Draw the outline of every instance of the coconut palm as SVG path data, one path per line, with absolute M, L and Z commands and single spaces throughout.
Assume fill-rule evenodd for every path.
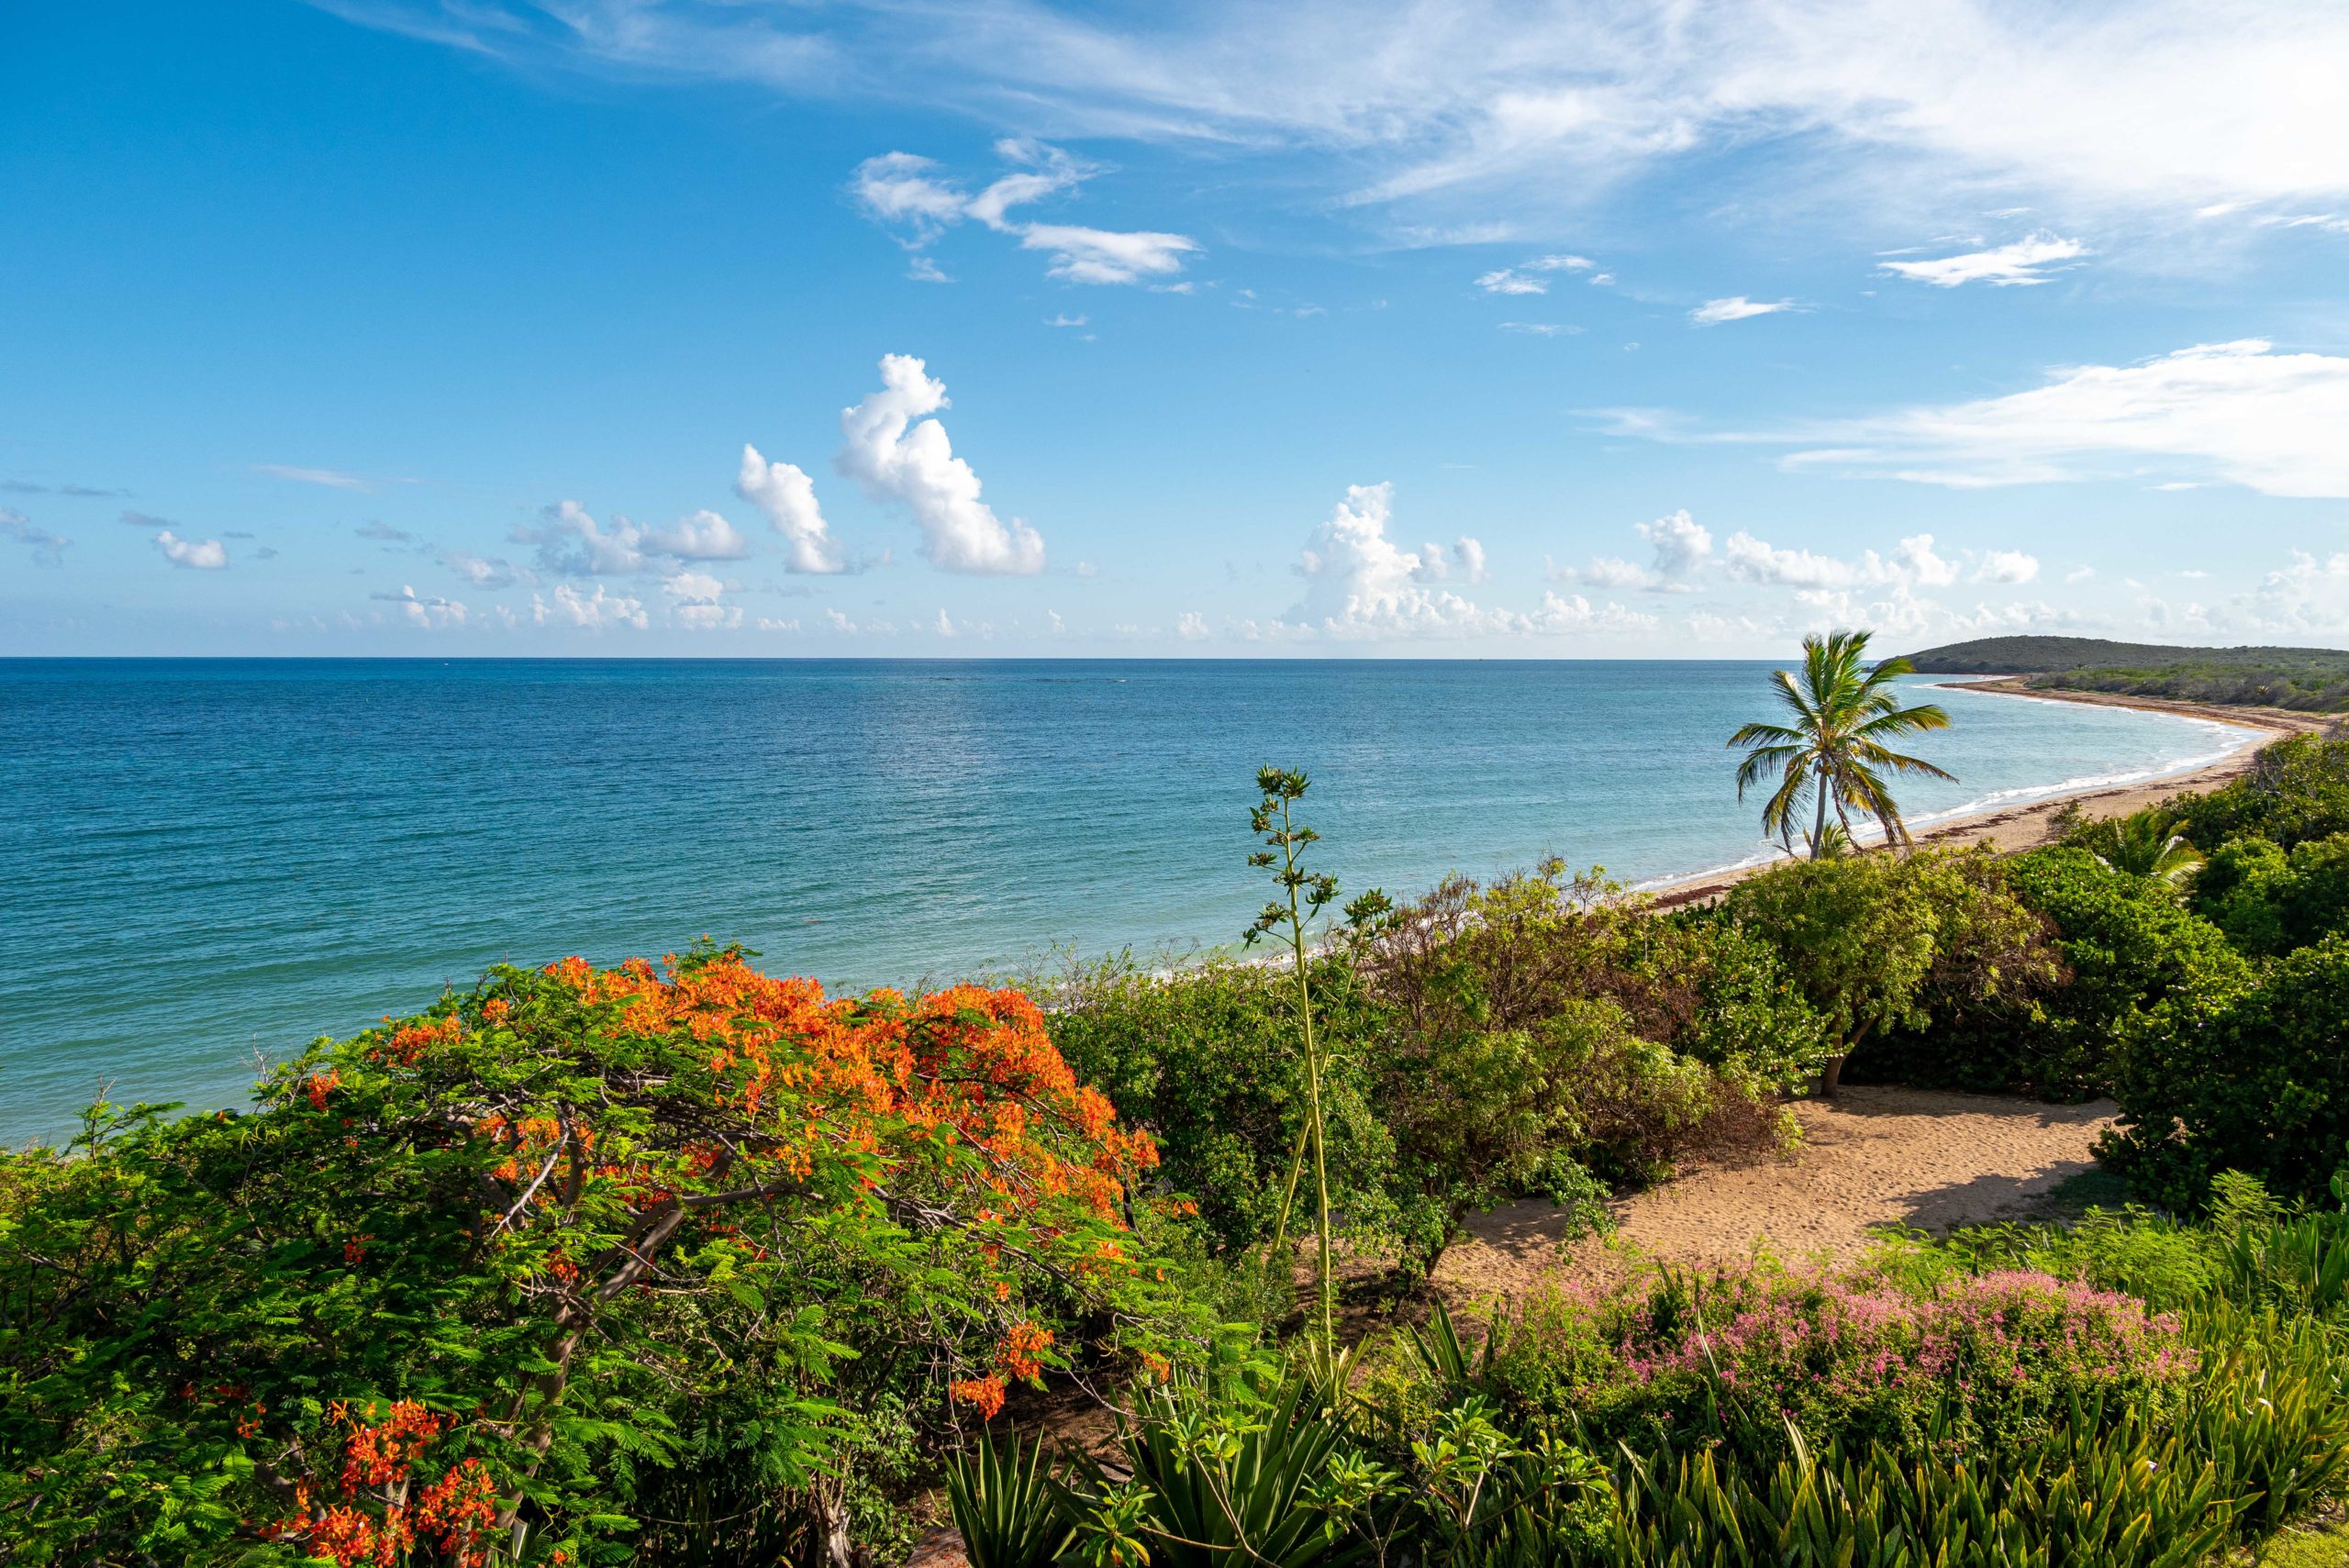
M 1774 671 L 1772 681 L 1791 718 L 1787 724 L 1748 723 L 1726 743 L 1748 751 L 1736 774 L 1740 800 L 1757 782 L 1775 777 L 1778 782 L 1763 809 L 1763 830 L 1790 846 L 1798 817 L 1808 808 L 1814 819 L 1807 836 L 1812 859 L 1823 858 L 1838 848 L 1829 830 L 1831 809 L 1845 847 L 1855 841 L 1849 815 L 1855 809 L 1874 817 L 1884 826 L 1887 845 L 1911 841 L 1885 781 L 1887 772 L 1915 773 L 1950 780 L 1954 776 L 1933 763 L 1890 751 L 1885 742 L 1902 736 L 1948 727 L 1948 715 L 1936 705 L 1900 707 L 1892 682 L 1914 668 L 1903 658 L 1866 666 L 1865 654 L 1871 635 L 1865 631 L 1840 631 L 1804 639 L 1805 660 L 1801 673 Z

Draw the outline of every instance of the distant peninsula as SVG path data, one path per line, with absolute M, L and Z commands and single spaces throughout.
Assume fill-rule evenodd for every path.
M 1969 640 L 1922 650 L 1906 656 L 1918 671 L 1928 673 L 2013 676 L 2033 688 L 2086 691 L 2206 703 L 2277 707 L 2306 712 L 2349 711 L 2349 651 L 2269 646 L 2203 647 L 2140 644 L 2076 637 L 2009 636 Z

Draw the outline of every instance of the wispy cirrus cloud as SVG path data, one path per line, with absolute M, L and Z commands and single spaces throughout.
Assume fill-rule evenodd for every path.
M 974 0 L 953 6 L 807 6 L 795 0 L 552 0 L 484 6 L 469 0 L 312 0 L 344 17 L 531 67 L 760 85 L 794 97 L 918 99 L 1034 136 L 1133 139 L 1241 156 L 1294 155 L 1341 201 L 1395 210 L 1397 234 L 1488 230 L 1503 196 L 1520 226 L 1665 167 L 1739 149 L 1738 178 L 1761 190 L 1873 212 L 1887 194 L 2008 192 L 1998 207 L 2043 193 L 2071 207 L 2180 217 L 2224 203 L 2289 203 L 2329 210 L 2349 192 L 2349 95 L 2339 92 L 2337 61 L 2349 55 L 2349 13 L 2284 0 L 2149 0 L 2127 6 L 2030 7 L 1972 0 L 1919 6 L 1665 0 L 1531 9 L 1502 0 L 1376 10 L 1325 0 L 1266 8 L 1232 0 L 1143 12 L 1038 0 Z
M 1185 234 L 1146 230 L 1120 231 L 1076 225 L 1020 221 L 1011 216 L 1012 209 L 1070 193 L 1103 170 L 1054 146 L 1030 139 L 1006 138 L 996 143 L 996 153 L 1013 169 L 973 194 L 933 159 L 899 150 L 870 158 L 857 167 L 850 182 L 850 194 L 868 217 L 892 229 L 913 256 L 911 275 L 920 282 L 952 281 L 924 250 L 965 218 L 1019 240 L 1020 248 L 1048 256 L 1047 275 L 1073 284 L 1112 284 L 1160 282 L 1175 277 L 1201 246 Z
M 1688 312 L 1690 324 L 1700 327 L 1719 325 L 1774 314 L 1798 310 L 1802 307 L 1790 298 L 1773 301 L 1754 301 L 1741 295 L 1709 300 Z
M 256 463 L 250 466 L 252 472 L 283 480 L 338 489 L 364 492 L 374 488 L 372 481 L 339 470 L 271 463 Z
M 1778 461 L 1785 468 L 1966 488 L 2111 479 L 2176 489 L 2220 480 L 2279 497 L 2349 497 L 2349 357 L 2306 350 L 2280 353 L 2269 340 L 2255 339 L 2193 346 L 2128 364 L 2054 366 L 2038 386 L 1996 396 L 1769 428 L 1715 428 L 1671 409 L 1624 407 L 1583 410 L 1607 434 L 1673 444 L 1734 444 L 1796 449 Z
M 1880 262 L 1880 270 L 1938 287 L 1954 288 L 1976 281 L 1998 286 L 2034 285 L 2049 281 L 2054 274 L 2091 253 L 2083 242 L 2043 233 L 1999 247 L 1927 260 L 1886 260 Z

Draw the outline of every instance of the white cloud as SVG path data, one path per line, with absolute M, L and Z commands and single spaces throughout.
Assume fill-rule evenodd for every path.
M 754 446 L 745 443 L 735 488 L 738 495 L 758 507 L 787 541 L 786 570 L 799 573 L 833 573 L 844 570 L 844 562 L 821 514 L 810 476 L 791 462 L 768 462 Z
M 1046 556 L 1042 539 L 1020 518 L 1005 525 L 981 498 L 981 483 L 966 462 L 953 455 L 945 429 L 932 415 L 949 406 L 944 384 L 929 376 L 921 359 L 891 353 L 880 361 L 884 388 L 841 414 L 844 446 L 836 462 L 843 474 L 859 482 L 873 497 L 906 506 L 923 532 L 923 554 L 941 571 L 1029 576 L 1042 572 Z
M 679 520 L 666 530 L 647 533 L 644 540 L 651 549 L 685 560 L 730 560 L 746 558 L 750 552 L 749 542 L 723 515 L 702 508 Z
M 478 557 L 460 550 L 443 550 L 438 557 L 443 566 L 479 587 L 495 589 L 512 585 L 520 576 L 504 559 Z
M 595 584 L 593 595 L 582 595 L 570 584 L 557 584 L 552 590 L 554 603 L 551 608 L 536 592 L 532 595 L 532 618 L 535 624 L 555 623 L 597 630 L 609 627 L 626 626 L 640 630 L 648 628 L 651 620 L 640 598 L 609 594 L 603 584 Z
M 1049 255 L 1048 275 L 1075 284 L 1117 284 L 1163 280 L 1180 272 L 1187 257 L 1202 250 L 1197 241 L 1185 235 L 1148 230 L 1117 231 L 1087 227 L 1013 221 L 1009 209 L 1073 191 L 1100 171 L 1057 148 L 1028 138 L 996 141 L 995 152 L 1015 168 L 972 196 L 931 159 L 896 150 L 863 161 L 851 177 L 850 193 L 869 217 L 896 229 L 907 249 L 918 251 L 966 217 L 1019 240 L 1021 248 Z M 930 257 L 916 254 L 911 275 L 924 282 L 951 281 Z
M 2093 580 L 2098 576 L 2097 570 L 2090 566 L 2082 566 L 2066 573 L 2064 580 L 2065 584 L 2075 585 Z
M 1507 611 L 1486 611 L 1452 591 L 1427 587 L 1428 562 L 1421 553 L 1399 549 L 1386 535 L 1391 514 L 1393 486 L 1384 484 L 1349 486 L 1344 499 L 1311 535 L 1300 554 L 1298 570 L 1308 584 L 1303 599 L 1289 614 L 1305 629 L 1347 639 L 1468 635 L 1509 630 L 1517 619 Z M 1436 571 L 1444 570 L 1438 551 Z
M 1799 549 L 1775 547 L 1742 529 L 1724 541 L 1722 558 L 1731 576 L 1747 583 L 1811 591 L 1836 591 L 1889 586 L 1902 588 L 1947 586 L 1958 581 L 1958 568 L 1935 551 L 1933 535 L 1920 534 L 1902 539 L 1887 557 L 1869 549 L 1852 562 Z
M 72 541 L 65 538 L 35 528 L 25 514 L 13 508 L 0 507 L 0 537 L 30 548 L 34 565 L 47 567 L 60 567 L 63 562 L 62 550 Z
M 951 639 L 956 635 L 956 628 L 944 608 L 941 606 L 931 628 L 938 637 Z
M 2020 550 L 1993 550 L 1985 553 L 1974 574 L 1974 581 L 1980 582 L 2018 584 L 2034 580 L 2040 572 L 2040 562 L 2035 557 Z
M 1501 330 L 1542 337 L 1581 335 L 1586 329 L 1578 325 L 1505 321 L 1497 324 Z
M 228 563 L 224 545 L 217 539 L 199 541 L 180 539 L 167 528 L 155 535 L 154 543 L 174 565 L 184 568 L 202 570 L 217 570 L 226 568 Z
M 1475 281 L 1477 287 L 1488 294 L 1509 295 L 1539 295 L 1547 294 L 1548 285 L 1545 280 L 1524 276 L 1510 269 L 1496 269 L 1478 276 Z
M 1489 239 L 1501 197 L 1518 232 L 1657 169 L 1687 163 L 1732 186 L 1725 200 L 1829 201 L 1874 216 L 1890 196 L 1920 206 L 1945 194 L 1983 206 L 2118 209 L 2188 220 L 2198 207 L 2266 202 L 2332 212 L 2349 190 L 2349 95 L 2340 92 L 2339 61 L 2349 57 L 2349 12 L 2300 0 L 2147 0 L 2126 6 L 2034 6 L 1967 0 L 1916 5 L 1656 0 L 1530 8 L 1507 0 L 1370 8 L 1322 0 L 1270 7 L 1224 0 L 1155 11 L 1025 4 L 818 8 L 785 0 L 674 0 L 658 6 L 611 1 L 528 11 L 427 0 L 331 0 L 338 15 L 499 58 L 619 74 L 755 83 L 793 95 L 882 97 L 1050 128 L 1052 134 L 1299 155 L 1319 195 L 1392 205 L 1398 236 L 1476 233 Z M 924 215 L 918 188 L 892 197 L 909 218 Z M 875 172 L 943 184 L 933 168 Z M 1305 181 L 1294 165 L 1277 171 L 1285 195 Z
M 829 629 L 841 634 L 855 634 L 859 629 L 857 624 L 850 617 L 837 609 L 828 608 L 824 613 L 826 624 Z
M 1695 521 L 1687 509 L 1683 508 L 1649 523 L 1637 526 L 1636 531 L 1653 547 L 1657 573 L 1667 579 L 1683 579 L 1698 570 L 1711 557 L 1712 539 L 1709 531 Z
M 669 575 L 662 580 L 662 593 L 672 602 L 671 617 L 674 624 L 689 629 L 718 629 L 740 627 L 743 613 L 740 607 L 722 606 L 721 599 L 726 584 L 714 576 L 687 570 Z
M 404 584 L 398 594 L 378 593 L 370 595 L 372 599 L 399 605 L 407 622 L 417 627 L 427 628 L 465 624 L 468 617 L 467 606 L 462 603 L 433 595 L 418 595 L 412 586 Z
M 963 191 L 937 173 L 941 167 L 934 160 L 904 151 L 893 151 L 864 160 L 853 172 L 849 189 L 855 199 L 875 220 L 907 225 L 921 243 L 966 216 L 970 200 Z
M 1552 569 L 1551 577 L 1604 588 L 1677 592 L 1695 591 L 1694 576 L 1711 562 L 1713 542 L 1711 534 L 1684 508 L 1648 523 L 1636 525 L 1634 531 L 1653 548 L 1653 565 L 1647 568 L 1620 557 L 1598 557 L 1581 568 Z
M 1047 251 L 1052 258 L 1047 274 L 1070 282 L 1098 284 L 1130 284 L 1180 272 L 1186 256 L 1201 249 L 1196 241 L 1178 234 L 1146 231 L 1121 232 L 1063 225 L 1031 225 L 1020 230 L 1022 249 Z
M 1889 473 L 1902 479 L 1962 487 L 2142 475 L 2145 463 L 2183 466 L 2274 495 L 2339 498 L 2349 490 L 2349 358 L 2313 352 L 2277 352 L 2264 339 L 2196 346 L 2131 365 L 2060 367 L 2038 388 L 1962 404 L 1910 409 L 1777 439 L 1835 443 L 1789 456 L 1787 466 Z
M 357 476 L 336 470 L 262 463 L 250 465 L 253 472 L 289 481 L 346 490 L 363 491 L 371 488 L 369 482 Z
M 755 622 L 758 630 L 768 632 L 783 632 L 798 633 L 803 628 L 798 618 L 779 619 L 762 617 Z
M 1742 295 L 1710 300 L 1688 313 L 1691 323 L 1698 326 L 1718 325 L 1799 308 L 1792 299 L 1786 299 L 1771 302 L 1751 300 Z
M 1176 634 L 1182 640 L 1192 641 L 1206 640 L 1212 635 L 1203 615 L 1195 611 L 1182 613 L 1176 628 Z
M 517 541 L 536 544 L 540 567 L 551 573 L 573 576 L 633 574 L 648 568 L 644 534 L 624 517 L 616 517 L 608 532 L 576 500 L 565 500 L 541 508 L 541 524 L 537 528 L 518 528 L 511 537 Z
M 2031 285 L 2045 283 L 2054 272 L 2091 253 L 2082 242 L 2043 232 L 2002 247 L 1931 260 L 1882 261 L 1880 270 L 1943 288 L 1954 288 L 1970 282 L 1987 282 L 1996 286 Z
M 1487 575 L 1486 551 L 1480 541 L 1471 537 L 1462 536 L 1457 539 L 1449 554 L 1437 543 L 1425 543 L 1415 556 L 1418 563 L 1412 573 L 1415 581 L 1431 584 L 1448 580 L 1457 569 L 1465 585 L 1474 585 L 1484 581 Z

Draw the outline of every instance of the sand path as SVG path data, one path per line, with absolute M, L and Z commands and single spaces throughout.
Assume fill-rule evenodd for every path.
M 1705 1166 L 1613 1205 L 1619 1228 L 1615 1244 L 1591 1238 L 1562 1250 L 1560 1213 L 1545 1201 L 1520 1202 L 1475 1218 L 1440 1262 L 1434 1283 L 1455 1301 L 1522 1295 L 1553 1279 L 1603 1277 L 1631 1265 L 1623 1243 L 1648 1255 L 1680 1262 L 1728 1262 L 1746 1259 L 1762 1241 L 1790 1265 L 1849 1260 L 1869 1244 L 1871 1227 L 1898 1223 L 1933 1230 L 2030 1213 L 2064 1180 L 2094 1169 L 2093 1145 L 2117 1109 L 2109 1100 L 2065 1106 L 2004 1097 L 1881 1086 L 1846 1086 L 1834 1100 L 1796 1103 L 1805 1140 L 1795 1156 Z

